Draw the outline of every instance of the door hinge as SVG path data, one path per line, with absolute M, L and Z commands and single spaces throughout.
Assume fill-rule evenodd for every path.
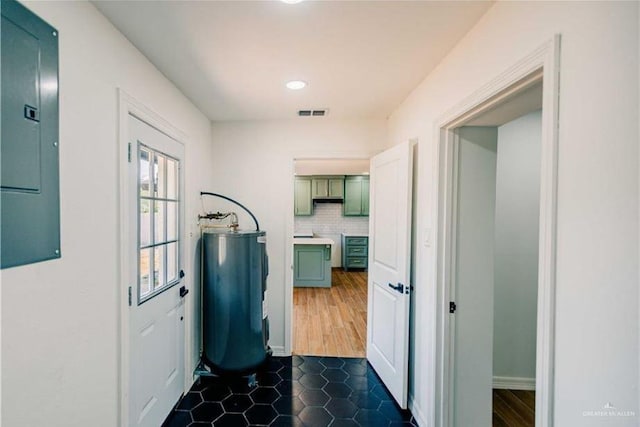
M 131 154 L 132 144 L 130 143 L 128 143 L 128 161 L 130 164 L 131 160 Z
M 131 285 L 128 289 L 128 302 L 129 306 L 132 306 L 132 289 Z
M 456 312 L 457 306 L 455 302 L 451 301 L 449 304 L 449 313 L 453 314 L 454 313 Z

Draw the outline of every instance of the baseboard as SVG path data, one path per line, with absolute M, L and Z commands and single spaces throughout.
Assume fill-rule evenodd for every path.
M 527 390 L 535 390 L 535 378 L 513 377 L 493 376 L 493 389 Z
M 420 426 L 426 426 L 428 425 L 426 417 L 410 393 L 408 400 L 408 405 L 417 425 Z
M 272 352 L 273 352 L 273 356 L 280 357 L 284 357 L 292 355 L 285 352 L 284 346 L 271 346 Z

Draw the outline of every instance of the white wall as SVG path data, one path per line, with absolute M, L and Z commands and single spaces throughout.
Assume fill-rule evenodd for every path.
M 288 259 L 294 225 L 293 214 L 293 158 L 330 156 L 334 158 L 367 157 L 381 150 L 385 143 L 386 125 L 385 120 L 349 120 L 341 121 L 326 119 L 303 118 L 294 120 L 245 122 L 221 122 L 212 124 L 214 150 L 213 163 L 217 166 L 213 168 L 214 180 L 208 190 L 227 195 L 246 205 L 258 218 L 261 228 L 267 231 L 267 249 L 270 259 L 267 300 L 271 329 L 270 345 L 277 352 L 284 352 L 285 338 L 285 305 L 290 297 L 286 291 L 287 281 L 291 280 L 291 259 Z M 229 204 L 214 199 L 206 202 L 207 209 L 229 209 Z M 240 221 L 242 228 L 250 228 L 253 224 L 242 215 Z
M 455 259 L 455 300 L 457 307 L 455 315 L 454 362 L 454 402 L 453 427 L 491 426 L 493 341 L 494 251 L 496 191 L 497 127 L 463 127 L 459 129 L 456 212 L 455 227 L 456 236 Z
M 538 263 L 540 172 L 541 125 L 541 112 L 537 111 L 518 118 L 498 128 L 495 223 L 495 259 L 493 361 L 493 376 L 535 379 L 536 367 L 536 327 Z
M 447 111 L 558 33 L 562 34 L 559 116 L 559 160 L 555 385 L 555 426 L 598 426 L 607 420 L 583 416 L 584 411 L 599 410 L 608 402 L 620 409 L 638 412 L 638 264 L 639 185 L 638 180 L 638 4 L 634 2 L 498 2 L 389 118 L 389 141 L 393 144 L 416 136 L 420 142 L 420 168 L 418 228 L 435 230 L 437 175 L 434 153 L 434 122 Z M 424 402 L 435 401 L 434 379 L 435 351 L 428 344 L 434 341 L 435 327 L 431 310 L 416 311 L 416 332 L 412 395 L 419 415 L 432 416 L 420 410 Z M 436 246 L 417 245 L 416 297 L 418 306 L 427 307 L 436 299 Z M 637 425 L 637 419 L 616 419 L 616 425 Z
M 125 297 L 118 290 L 119 217 L 118 174 L 118 109 L 116 88 L 120 87 L 188 135 L 186 150 L 186 211 L 188 218 L 194 218 L 200 206 L 197 193 L 211 177 L 212 150 L 209 121 L 120 34 L 91 4 L 84 2 L 29 2 L 27 6 L 59 30 L 60 86 L 60 174 L 62 259 L 2 270 L 2 284 L 2 423 L 4 427 L 59 426 L 81 426 L 112 427 L 118 425 L 119 385 L 119 308 Z M 194 277 L 194 238 L 189 238 L 186 270 L 189 288 Z

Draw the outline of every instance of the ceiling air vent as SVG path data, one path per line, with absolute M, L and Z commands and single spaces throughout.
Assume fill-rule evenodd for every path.
M 328 110 L 326 109 L 316 109 L 312 110 L 299 110 L 297 114 L 301 117 L 307 117 L 312 116 L 317 117 L 321 117 L 325 116 L 328 112 Z

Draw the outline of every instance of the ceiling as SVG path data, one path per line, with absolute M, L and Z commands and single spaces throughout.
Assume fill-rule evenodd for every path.
M 213 121 L 294 118 L 299 109 L 329 108 L 328 117 L 351 118 L 386 118 L 443 58 L 491 6 L 491 1 L 310 1 L 289 5 L 280 1 L 93 1 L 94 5 L 166 76 Z M 300 79 L 309 83 L 305 89 L 294 91 L 284 88 L 285 81 Z M 306 117 L 299 120 L 323 120 L 316 117 Z

